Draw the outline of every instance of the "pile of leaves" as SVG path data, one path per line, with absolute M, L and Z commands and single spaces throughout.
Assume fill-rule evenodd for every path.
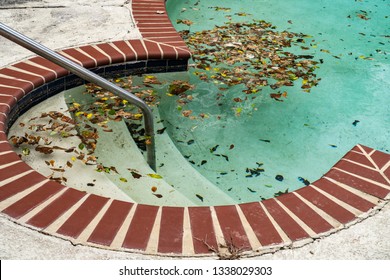
M 23 135 L 12 135 L 9 139 L 14 146 L 21 149 L 21 156 L 29 156 L 32 149 L 39 153 L 46 155 L 45 159 L 46 164 L 53 172 L 48 178 L 60 182 L 65 183 L 68 179 L 64 176 L 65 168 L 72 168 L 75 161 L 79 161 L 87 165 L 91 165 L 96 166 L 96 171 L 108 173 L 118 173 L 117 169 L 113 166 L 105 166 L 104 163 L 99 162 L 95 155 L 95 151 L 99 136 L 99 126 L 101 129 L 102 133 L 110 133 L 109 122 L 116 122 L 125 120 L 129 129 L 139 146 L 145 149 L 146 143 L 145 131 L 142 125 L 142 120 L 143 116 L 141 111 L 126 100 L 122 99 L 110 92 L 94 84 L 87 84 L 84 94 L 88 96 L 85 100 L 71 103 L 69 106 L 70 117 L 65 112 L 55 111 L 46 112 L 32 118 L 26 123 L 18 124 L 26 129 Z M 161 83 L 153 76 L 145 76 L 143 82 L 143 87 L 132 85 L 132 77 L 114 79 L 116 84 L 132 92 L 137 96 L 142 99 L 150 106 L 154 106 L 158 103 L 158 99 L 153 90 L 148 87 L 152 84 Z M 59 138 L 78 137 L 81 143 L 76 147 L 64 147 L 53 144 L 53 142 L 63 142 L 58 140 Z M 50 156 L 56 151 L 61 151 L 69 155 L 63 159 L 67 162 L 57 162 Z
M 85 93 L 92 98 L 92 102 L 85 104 L 73 103 L 69 110 L 74 116 L 78 125 L 79 135 L 84 146 L 88 149 L 89 153 L 93 153 L 96 147 L 96 142 L 98 137 L 96 127 L 98 126 L 102 128 L 104 132 L 111 132 L 107 124 L 108 122 L 113 121 L 117 122 L 125 120 L 129 129 L 139 146 L 145 149 L 145 143 L 147 140 L 145 137 L 145 131 L 142 127 L 142 120 L 143 116 L 141 110 L 130 104 L 125 100 L 102 88 L 93 84 L 87 84 Z M 114 80 L 117 85 L 132 92 L 138 97 L 146 102 L 150 106 L 154 106 L 159 102 L 153 89 L 142 89 L 138 86 L 133 86 L 131 77 L 125 78 L 118 78 Z M 153 76 L 145 76 L 144 81 L 144 85 L 156 84 L 160 82 Z
M 312 55 L 296 54 L 286 50 L 292 47 L 296 50 L 305 51 L 310 50 L 310 36 L 304 34 L 285 31 L 277 31 L 275 26 L 268 22 L 261 20 L 248 23 L 231 23 L 221 26 L 217 26 L 213 29 L 191 33 L 187 30 L 180 32 L 193 54 L 192 58 L 198 70 L 194 72 L 201 80 L 220 84 L 220 90 L 226 90 L 229 86 L 244 85 L 243 91 L 247 94 L 255 94 L 267 87 L 271 88 L 270 97 L 281 102 L 281 97 L 287 97 L 287 92 L 284 87 L 291 87 L 300 79 L 303 92 L 310 92 L 311 88 L 319 83 L 320 79 L 316 77 L 315 71 L 318 67 L 318 62 L 314 60 Z M 243 102 L 242 98 L 236 97 L 234 102 Z

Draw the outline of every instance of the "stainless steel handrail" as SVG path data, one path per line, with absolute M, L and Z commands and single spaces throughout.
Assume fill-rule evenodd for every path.
M 150 167 L 156 172 L 155 138 L 154 129 L 153 114 L 151 109 L 144 101 L 133 94 L 119 87 L 96 74 L 79 65 L 28 37 L 16 31 L 0 22 L 0 35 L 29 50 L 57 64 L 85 80 L 93 83 L 105 89 L 110 91 L 141 109 L 143 113 L 144 117 L 145 134 L 147 141 L 146 149 L 147 153 L 147 161 Z

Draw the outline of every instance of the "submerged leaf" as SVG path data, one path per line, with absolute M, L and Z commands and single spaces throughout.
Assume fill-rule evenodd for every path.
M 161 175 L 157 174 L 146 174 L 150 177 L 156 179 L 162 179 L 163 177 Z
M 202 201 L 202 203 L 204 199 L 203 196 L 202 196 L 198 194 L 196 194 L 196 197 Z

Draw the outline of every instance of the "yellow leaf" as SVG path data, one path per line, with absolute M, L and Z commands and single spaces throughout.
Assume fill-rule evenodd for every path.
M 156 179 L 162 179 L 163 177 L 161 175 L 157 174 L 146 174 L 150 177 Z
M 93 116 L 92 112 L 91 114 L 90 112 L 87 116 L 88 119 L 91 119 Z

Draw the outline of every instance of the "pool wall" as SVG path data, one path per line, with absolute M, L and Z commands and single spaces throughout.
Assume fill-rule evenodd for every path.
M 246 255 L 256 255 L 283 248 L 300 246 L 344 228 L 373 214 L 388 202 L 390 189 L 390 155 L 359 144 L 354 147 L 322 177 L 308 186 L 279 197 L 246 204 L 196 207 L 175 207 L 146 205 L 121 201 L 80 191 L 49 180 L 22 161 L 14 151 L 7 138 L 8 129 L 23 113 L 34 105 L 61 91 L 83 84 L 83 80 L 71 74 L 66 70 L 40 57 L 35 57 L 0 69 L 0 213 L 17 223 L 47 234 L 68 240 L 75 244 L 81 244 L 108 249 L 149 254 L 176 256 L 200 256 L 213 254 L 228 257 L 232 254 L 226 247 Z M 151 72 L 186 71 L 190 52 L 173 27 L 166 13 L 164 0 L 132 0 L 133 17 L 143 38 L 139 40 L 119 41 L 61 50 L 61 54 L 105 77 L 111 77 Z

